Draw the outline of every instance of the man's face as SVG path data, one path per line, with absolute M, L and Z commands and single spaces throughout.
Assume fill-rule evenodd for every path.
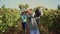
M 30 10 L 27 11 L 28 14 L 32 14 L 32 11 Z

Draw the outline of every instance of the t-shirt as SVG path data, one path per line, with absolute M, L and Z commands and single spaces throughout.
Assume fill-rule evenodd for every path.
M 22 22 L 26 22 L 27 20 L 27 16 L 22 14 L 21 17 Z

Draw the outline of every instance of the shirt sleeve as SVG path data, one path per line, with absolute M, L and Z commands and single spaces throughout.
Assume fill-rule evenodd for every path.
M 42 16 L 43 15 L 43 11 L 41 10 L 40 9 L 41 15 Z

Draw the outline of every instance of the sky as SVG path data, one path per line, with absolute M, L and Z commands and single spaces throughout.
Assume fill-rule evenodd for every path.
M 19 8 L 19 4 L 27 4 L 31 7 L 29 8 L 34 8 L 34 7 L 43 5 L 45 7 L 55 9 L 57 8 L 58 4 L 60 4 L 60 0 L 0 0 L 0 8 L 3 4 L 7 7 L 12 8 Z

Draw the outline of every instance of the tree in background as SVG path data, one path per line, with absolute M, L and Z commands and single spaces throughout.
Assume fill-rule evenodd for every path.
M 19 4 L 20 11 L 21 10 L 25 9 L 24 8 L 24 5 L 23 4 Z
M 20 11 L 21 10 L 29 8 L 29 5 L 28 4 L 22 5 L 24 4 L 19 4 Z
M 25 4 L 25 9 L 29 8 L 29 5 L 27 4 Z
M 58 4 L 58 9 L 60 9 L 60 4 Z
M 5 8 L 5 5 L 2 5 L 2 8 Z

